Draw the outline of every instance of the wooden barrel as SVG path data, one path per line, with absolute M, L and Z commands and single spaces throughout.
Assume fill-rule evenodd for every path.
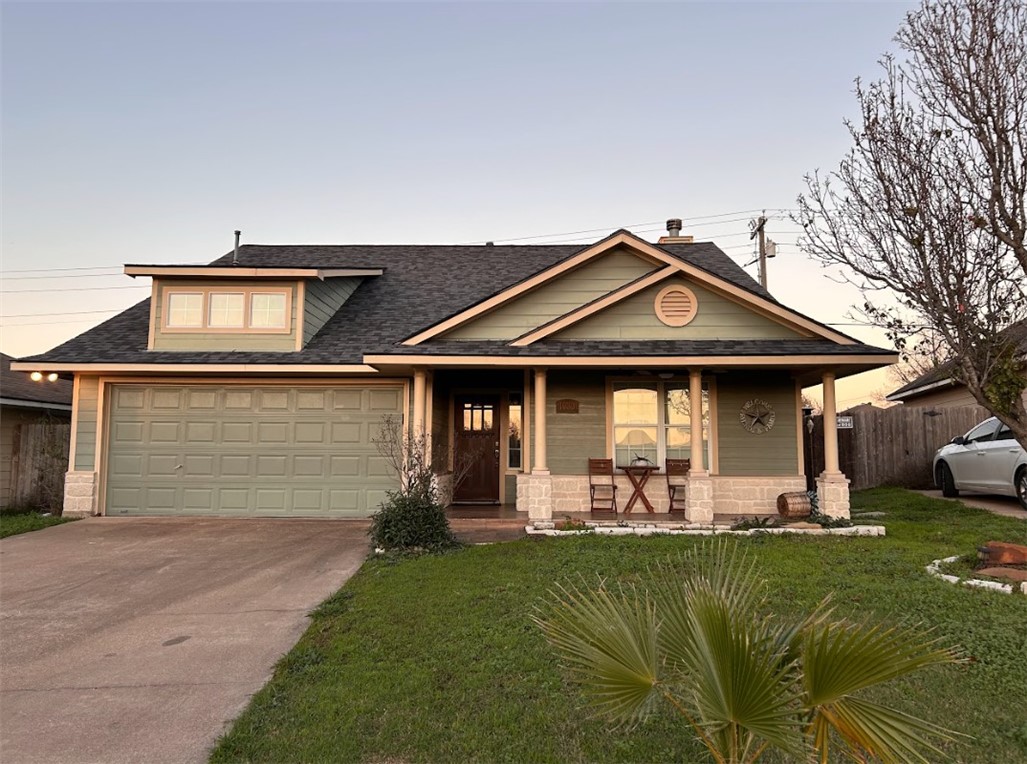
M 777 498 L 777 509 L 782 518 L 791 519 L 806 518 L 811 514 L 812 508 L 809 496 L 804 492 L 789 492 L 780 494 Z

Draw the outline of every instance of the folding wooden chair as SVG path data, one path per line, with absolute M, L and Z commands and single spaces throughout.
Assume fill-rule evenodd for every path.
M 589 458 L 588 463 L 588 468 L 590 495 L 590 507 L 592 512 L 610 512 L 617 513 L 616 493 L 617 487 L 614 482 L 614 472 L 613 459 L 597 459 Z
M 685 511 L 686 507 L 686 499 L 687 479 L 690 468 L 690 459 L 677 459 L 667 458 L 666 465 L 667 484 L 670 502 L 670 512 Z

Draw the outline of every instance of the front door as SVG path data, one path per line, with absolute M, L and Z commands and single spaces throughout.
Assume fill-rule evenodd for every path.
M 499 395 L 460 395 L 455 398 L 455 414 L 454 475 L 456 482 L 454 489 L 454 502 L 465 503 L 499 503 L 500 469 L 500 416 Z

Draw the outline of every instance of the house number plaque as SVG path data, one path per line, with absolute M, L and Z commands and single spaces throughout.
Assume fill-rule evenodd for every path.
M 556 401 L 556 413 L 567 414 L 579 414 L 579 401 L 572 399 L 561 399 Z

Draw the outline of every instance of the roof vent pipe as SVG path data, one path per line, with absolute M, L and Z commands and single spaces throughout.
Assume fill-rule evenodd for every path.
M 669 237 L 676 238 L 680 236 L 682 228 L 682 220 L 674 218 L 675 219 L 667 219 L 666 225 Z
M 238 260 L 241 232 L 240 230 L 234 230 L 235 239 L 234 250 L 233 254 L 232 265 L 235 266 L 239 265 Z

